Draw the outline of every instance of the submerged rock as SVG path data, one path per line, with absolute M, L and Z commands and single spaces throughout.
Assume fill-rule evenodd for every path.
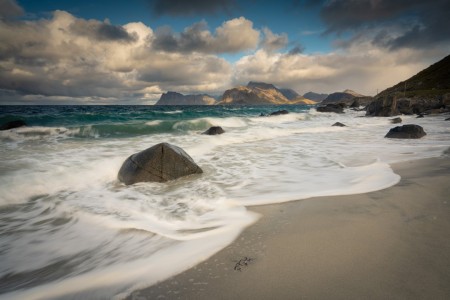
M 27 125 L 24 121 L 20 120 L 12 120 L 14 121 L 7 122 L 3 124 L 0 126 L 0 130 L 7 130 L 20 127 L 27 126 Z
M 426 134 L 421 126 L 412 124 L 407 124 L 409 125 L 398 126 L 389 130 L 385 137 L 386 138 L 410 139 L 417 139 L 422 137 L 426 135 Z
M 395 117 L 397 118 L 390 119 L 390 122 L 393 124 L 402 123 L 402 119 L 399 117 Z
M 345 127 L 346 127 L 346 125 L 342 123 L 338 122 L 335 123 L 331 126 Z
M 424 118 L 424 115 L 421 113 L 419 113 L 416 118 Z
M 273 112 L 269 115 L 272 116 L 282 115 L 288 114 L 290 113 L 286 110 L 279 110 L 274 112 Z
M 209 135 L 217 135 L 225 133 L 225 131 L 219 126 L 212 126 L 214 127 L 210 127 L 209 129 L 202 133 L 202 134 Z
M 133 184 L 139 182 L 164 182 L 193 174 L 199 174 L 204 172 L 202 170 L 184 150 L 174 145 L 166 143 L 160 143 L 138 153 L 132 155 L 126 159 L 118 173 L 118 179 L 127 185 Z

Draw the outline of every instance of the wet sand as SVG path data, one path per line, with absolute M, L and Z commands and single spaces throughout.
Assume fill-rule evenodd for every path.
M 280 204 L 252 207 L 248 208 L 262 215 L 260 220 L 245 230 L 235 242 L 204 262 L 189 270 L 163 282 L 130 295 L 130 299 L 350 299 L 450 299 L 450 157 L 440 157 L 396 164 L 391 167 L 402 177 L 400 183 L 388 189 L 365 194 L 316 198 Z

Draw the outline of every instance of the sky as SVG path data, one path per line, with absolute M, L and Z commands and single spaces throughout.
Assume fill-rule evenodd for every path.
M 218 97 L 227 89 L 253 81 L 272 83 L 281 88 L 291 88 L 302 94 L 307 92 L 330 93 L 350 89 L 365 95 L 373 95 L 413 75 L 450 54 L 450 0 L 330 0 L 324 1 L 302 0 L 268 1 L 244 0 L 131 0 L 125 1 L 55 0 L 0 0 L 0 104 L 154 104 L 164 92 L 174 91 L 186 94 L 206 93 Z

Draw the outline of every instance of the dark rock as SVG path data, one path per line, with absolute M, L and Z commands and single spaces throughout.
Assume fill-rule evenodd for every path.
M 161 143 L 138 153 L 132 155 L 126 159 L 118 173 L 118 179 L 127 185 L 133 184 L 139 182 L 164 182 L 188 175 L 204 173 L 202 170 L 184 150 L 176 146 L 166 143 Z
M 422 137 L 426 135 L 426 134 L 421 126 L 412 124 L 407 124 L 409 125 L 398 126 L 389 130 L 385 137 L 386 138 L 410 139 L 417 139 Z
M 424 115 L 421 113 L 419 113 L 416 118 L 424 118 Z
M 349 106 L 352 108 L 359 108 L 360 104 L 360 103 L 359 99 L 355 99 L 351 105 Z
M 290 113 L 286 110 L 280 110 L 278 111 L 273 112 L 269 115 L 271 116 L 284 115 Z
M 225 133 L 225 131 L 219 126 L 212 126 L 214 127 L 210 127 L 209 129 L 202 133 L 202 134 L 211 135 L 217 135 Z
M 388 117 L 398 115 L 399 113 L 397 109 L 397 101 L 396 97 L 382 97 L 384 98 L 379 98 L 373 101 L 368 105 L 366 115 L 369 116 L 381 116 Z
M 390 122 L 393 124 L 402 123 L 402 119 L 399 117 L 395 117 L 397 118 L 390 119 Z
M 450 118 L 446 118 L 445 121 L 450 121 Z
M 342 123 L 338 122 L 335 123 L 331 126 L 345 127 L 346 127 L 346 125 Z
M 325 106 L 320 106 L 315 109 L 319 112 L 327 112 L 340 113 L 344 113 L 343 108 L 344 110 L 345 104 L 328 104 Z
M 27 125 L 24 121 L 20 120 L 12 120 L 14 121 L 7 122 L 3 124 L 0 126 L 0 130 L 7 130 L 24 126 L 28 126 Z
M 261 114 L 258 116 L 263 117 L 265 117 L 267 115 L 263 113 L 259 113 Z

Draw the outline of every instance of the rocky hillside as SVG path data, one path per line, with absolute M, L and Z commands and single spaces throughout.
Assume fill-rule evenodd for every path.
M 216 100 L 210 96 L 205 94 L 191 95 L 185 95 L 175 92 L 170 91 L 162 94 L 156 105 L 211 105 L 215 104 Z
M 248 83 L 246 87 L 241 86 L 225 91 L 220 102 L 217 104 L 222 105 L 277 105 L 300 104 L 316 104 L 316 102 L 306 99 L 293 90 L 291 89 L 280 89 L 271 84 L 260 82 L 251 82 Z
M 366 114 L 370 116 L 392 116 L 400 114 L 426 114 L 445 113 L 450 112 L 450 55 L 418 73 L 412 77 L 389 88 L 376 95 L 375 99 L 367 108 Z
M 304 98 L 319 102 L 320 102 L 327 98 L 328 94 L 321 94 L 313 92 L 308 92 L 303 95 Z
M 393 86 L 379 93 L 376 97 L 377 98 L 389 96 L 406 97 L 408 98 L 412 97 L 431 96 L 442 95 L 450 92 L 450 55 L 446 56 L 446 57 L 418 73 L 412 77 Z

